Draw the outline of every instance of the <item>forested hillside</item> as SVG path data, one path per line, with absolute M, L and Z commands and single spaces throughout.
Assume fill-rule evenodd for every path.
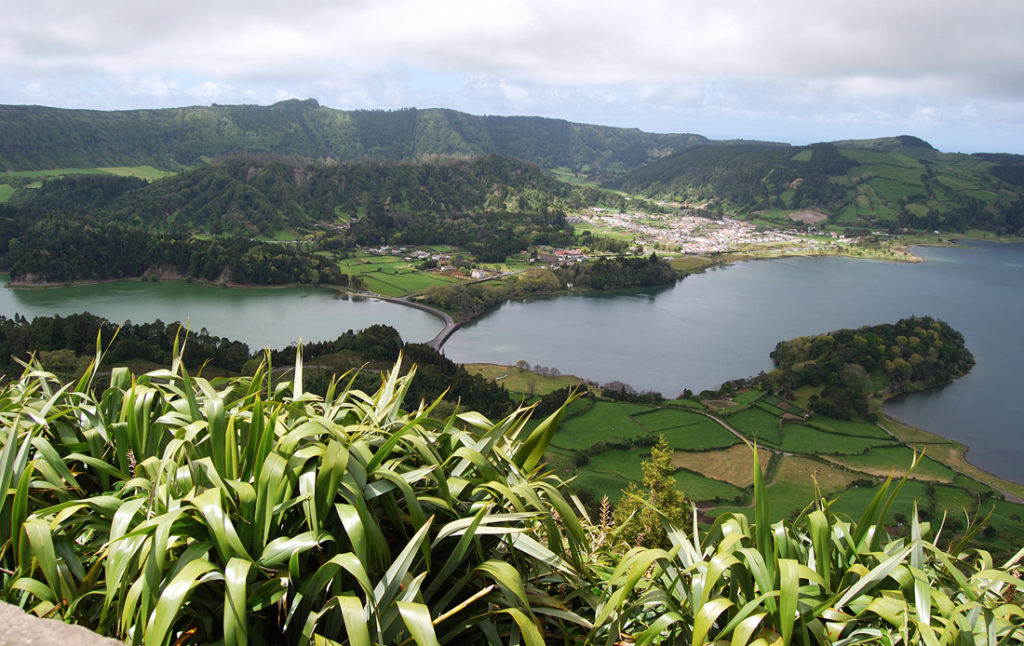
M 855 329 L 843 329 L 819 335 L 802 337 L 779 343 L 771 354 L 778 369 L 766 377 L 774 389 L 790 393 L 805 386 L 820 391 L 810 397 L 810 409 L 818 414 L 844 419 L 855 417 L 873 418 L 874 414 L 869 408 L 869 398 L 879 394 L 887 396 L 938 387 L 966 374 L 976 363 L 960 333 L 944 322 L 928 317 L 911 317 L 897 322 Z
M 136 179 L 97 175 L 68 176 L 43 182 L 39 188 L 19 191 L 0 211 L 0 263 L 18 280 L 53 282 L 130 277 L 161 273 L 240 283 L 348 283 L 335 264 L 315 251 L 345 252 L 360 246 L 451 244 L 465 249 L 479 261 L 500 261 L 535 244 L 571 244 L 573 234 L 564 212 L 593 200 L 593 189 L 569 186 L 544 174 L 536 165 L 510 158 L 491 155 L 470 159 L 439 158 L 420 161 L 323 163 L 263 156 L 234 157 L 150 183 Z M 311 244 L 262 242 L 255 238 L 295 237 L 298 232 Z
M 288 100 L 269 106 L 197 106 L 167 109 L 101 112 L 26 106 L 0 106 L 0 168 L 17 170 L 149 165 L 172 170 L 202 164 L 211 157 L 242 153 L 269 153 L 339 161 L 370 159 L 393 160 L 432 155 L 507 155 L 530 161 L 549 169 L 563 167 L 574 171 L 617 172 L 631 169 L 676 150 L 709 142 L 699 135 L 646 133 L 639 130 L 588 125 L 538 117 L 477 116 L 446 109 L 407 109 L 395 111 L 342 111 L 321 106 L 314 100 Z
M 750 144 L 715 147 L 698 147 L 682 150 L 639 169 L 611 184 L 624 190 L 650 196 L 714 205 L 753 218 L 804 209 L 818 212 L 832 223 L 850 226 L 880 228 L 896 233 L 905 229 L 961 231 L 973 228 L 1008 234 L 1024 232 L 1024 157 L 1015 155 L 970 155 L 941 153 L 919 138 L 903 136 L 871 140 L 834 142 L 787 148 Z

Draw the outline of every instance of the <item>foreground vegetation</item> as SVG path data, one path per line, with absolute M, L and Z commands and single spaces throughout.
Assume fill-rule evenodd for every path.
M 1012 642 L 1024 638 L 1024 587 L 1016 577 L 1024 550 L 1002 564 L 983 552 L 938 547 L 946 531 L 911 514 L 909 536 L 892 538 L 885 528 L 888 511 L 902 483 L 888 483 L 855 514 L 846 517 L 820 498 L 795 521 L 770 522 L 769 497 L 755 462 L 753 523 L 743 515 L 724 514 L 705 532 L 693 524 L 667 526 L 668 549 L 624 545 L 607 512 L 595 522 L 581 516 L 571 492 L 541 462 L 563 409 L 530 426 L 524 409 L 496 422 L 470 411 L 436 419 L 429 402 L 402 404 L 413 375 L 389 371 L 374 394 L 352 389 L 341 379 L 322 397 L 305 391 L 300 357 L 288 382 L 275 382 L 267 365 L 250 377 L 209 380 L 192 376 L 177 357 L 169 368 L 138 375 L 116 368 L 103 385 L 93 364 L 77 382 L 62 384 L 33 364 L 0 391 L 3 443 L 0 453 L 0 562 L 3 599 L 36 613 L 76 622 L 132 643 L 454 643 L 708 643 L 937 643 Z

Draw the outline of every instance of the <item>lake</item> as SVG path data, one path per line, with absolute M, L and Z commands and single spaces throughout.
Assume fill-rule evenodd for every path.
M 458 331 L 443 348 L 448 357 L 458 362 L 490 362 L 508 364 L 523 360 L 604 383 L 617 379 L 641 390 L 656 390 L 672 398 L 687 388 L 696 391 L 715 388 L 728 379 L 753 375 L 773 368 L 769 354 L 778 341 L 837 329 L 895 321 L 911 315 L 929 315 L 945 320 L 962 332 L 978 363 L 969 375 L 936 392 L 913 395 L 889 404 L 886 410 L 905 421 L 968 444 L 970 461 L 1003 477 L 1024 483 L 1024 342 L 1024 245 L 974 242 L 963 248 L 920 247 L 913 250 L 927 262 L 910 264 L 828 257 L 750 261 L 692 276 L 668 288 L 612 294 L 580 295 L 508 303 L 474 324 Z
M 376 299 L 349 300 L 328 289 L 306 288 L 230 289 L 176 281 L 154 282 L 120 282 L 64 288 L 28 289 L 0 289 L 0 313 L 9 316 L 19 312 L 28 318 L 87 311 L 115 322 L 188 321 L 194 330 L 205 328 L 212 334 L 247 343 L 253 351 L 264 347 L 283 348 L 301 339 L 310 342 L 334 339 L 347 330 L 364 328 L 377 323 L 386 323 L 396 328 L 406 341 L 425 342 L 433 338 L 443 327 L 441 320 L 427 312 Z
M 1024 482 L 1024 342 L 1024 245 L 971 242 L 963 248 L 917 248 L 925 263 L 903 264 L 830 257 L 750 261 L 688 277 L 670 287 L 610 294 L 575 295 L 508 303 L 476 323 L 456 331 L 444 347 L 444 353 L 455 361 L 511 364 L 523 360 L 603 383 L 616 380 L 674 397 L 687 388 L 697 392 L 717 387 L 724 381 L 772 369 L 769 354 L 778 341 L 840 328 L 891 322 L 913 314 L 940 317 L 962 332 L 978 363 L 972 372 L 948 387 L 889 403 L 886 410 L 907 422 L 970 445 L 970 461 L 1013 481 Z M 330 290 L 307 288 L 233 290 L 178 282 L 142 283 L 131 282 L 58 289 L 0 290 L 0 314 L 33 316 L 88 311 L 115 321 L 190 320 L 193 328 L 245 342 L 253 349 L 336 338 L 342 332 L 381 322 L 395 326 L 405 340 L 426 342 L 442 328 L 440 320 L 422 311 L 382 301 L 338 299 Z

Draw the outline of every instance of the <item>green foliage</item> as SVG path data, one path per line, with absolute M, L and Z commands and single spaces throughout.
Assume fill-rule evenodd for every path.
M 822 498 L 796 520 L 772 523 L 765 485 L 755 458 L 754 518 L 723 513 L 706 532 L 683 518 L 665 441 L 644 464 L 647 493 L 624 498 L 638 503 L 634 520 L 651 511 L 648 532 L 661 528 L 671 548 L 632 548 L 623 541 L 629 526 L 616 526 L 606 500 L 593 523 L 577 516 L 569 491 L 537 461 L 558 422 L 560 411 L 531 426 L 523 409 L 494 423 L 474 412 L 435 418 L 429 405 L 403 406 L 413 375 L 391 370 L 373 394 L 338 380 L 323 397 L 306 392 L 301 356 L 288 383 L 274 383 L 269 364 L 245 378 L 208 380 L 189 375 L 176 347 L 171 367 L 140 375 L 114 368 L 103 386 L 94 361 L 77 382 L 62 384 L 35 363 L 0 390 L 0 598 L 36 613 L 82 624 L 134 644 L 199 643 L 511 643 L 650 644 L 1015 643 L 1024 639 L 1024 587 L 1019 578 L 1024 549 L 1000 565 L 986 551 L 939 547 L 947 531 L 937 517 L 926 523 L 909 507 L 907 535 L 894 539 L 885 529 L 903 484 L 889 482 L 869 492 L 851 520 Z M 935 497 L 944 505 L 959 493 L 942 487 Z
M 974 358 L 965 345 L 962 335 L 947 324 L 929 317 L 912 317 L 890 324 L 834 331 L 827 334 L 799 338 L 779 343 L 771 355 L 779 369 L 766 377 L 777 391 L 792 391 L 805 385 L 824 386 L 820 396 L 811 396 L 810 407 L 814 412 L 826 416 L 847 420 L 853 417 L 869 417 L 868 398 L 874 394 L 872 375 L 883 375 L 888 384 L 886 393 L 892 395 L 939 386 L 967 373 L 974 365 Z
M 918 138 L 905 136 L 874 140 L 821 143 L 799 148 L 745 144 L 696 147 L 682 150 L 646 165 L 615 181 L 614 186 L 633 193 L 698 203 L 719 202 L 740 213 L 788 212 L 811 208 L 824 213 L 832 223 L 889 229 L 892 234 L 904 229 L 958 231 L 976 228 L 1010 235 L 1024 230 L 1022 181 L 1024 161 L 1017 155 L 943 155 Z M 786 218 L 778 223 L 795 224 Z
M 251 377 L 222 381 L 193 378 L 176 358 L 172 369 L 136 376 L 114 369 L 109 387 L 92 390 L 93 368 L 77 383 L 62 387 L 35 365 L 0 392 L 3 429 L 0 559 L 4 569 L 3 598 L 36 612 L 71 620 L 131 642 L 309 643 L 315 637 L 350 643 L 447 642 L 457 639 L 541 642 L 543 632 L 564 622 L 588 625 L 571 611 L 548 612 L 572 602 L 551 596 L 552 585 L 578 569 L 585 536 L 559 482 L 534 466 L 558 413 L 527 434 L 524 410 L 493 424 L 476 412 L 436 420 L 424 404 L 408 412 L 401 406 L 413 374 L 400 378 L 397 364 L 373 395 L 338 381 L 323 398 L 304 392 L 300 358 L 292 384 L 273 384 L 266 366 Z
M 558 269 L 557 274 L 562 282 L 580 288 L 589 288 L 597 290 L 605 290 L 666 285 L 676 281 L 676 274 L 667 261 L 653 254 L 648 258 L 622 257 L 602 257 L 595 261 L 571 265 Z
M 678 526 L 683 524 L 687 514 L 686 501 L 673 476 L 675 469 L 672 463 L 672 449 L 663 435 L 651 449 L 650 458 L 640 463 L 643 475 L 641 484 L 633 482 L 626 488 L 615 511 L 614 518 L 619 527 L 619 535 L 627 544 L 654 547 L 669 547 L 666 525 Z
M 770 524 L 764 482 L 755 476 L 755 523 L 740 515 L 724 514 L 703 534 L 694 523 L 689 534 L 677 526 L 668 529 L 672 550 L 636 550 L 626 554 L 611 577 L 610 598 L 595 622 L 610 621 L 617 630 L 634 636 L 638 644 L 772 643 L 833 644 L 874 643 L 896 644 L 983 643 L 1013 643 L 1024 639 L 1024 614 L 1020 609 L 1024 587 L 1014 574 L 1020 572 L 1024 549 L 1000 566 L 986 552 L 945 551 L 937 546 L 943 529 L 910 514 L 910 536 L 891 540 L 882 529 L 891 503 L 903 484 L 887 482 L 863 508 L 858 521 L 836 514 L 824 499 L 795 521 Z
M 246 344 L 210 334 L 205 329 L 189 332 L 189 342 L 176 350 L 176 342 L 185 327 L 177 322 L 166 324 L 159 320 L 149 323 L 134 324 L 129 322 L 119 325 L 92 314 L 82 313 L 65 316 L 39 317 L 30 320 L 18 315 L 10 319 L 0 314 L 0 374 L 15 375 L 21 373 L 21 366 L 32 354 L 49 359 L 48 368 L 64 377 L 79 375 L 81 362 L 92 358 L 97 340 L 105 347 L 105 360 L 110 365 L 165 365 L 171 362 L 177 351 L 184 362 L 220 374 L 251 372 L 264 356 L 262 352 L 251 353 Z M 459 403 L 493 416 L 504 416 L 512 404 L 505 389 L 467 371 L 427 345 L 405 343 L 393 327 L 375 324 L 359 331 L 348 330 L 332 340 L 308 344 L 303 348 L 307 364 L 306 388 L 321 395 L 326 393 L 335 374 L 370 363 L 383 368 L 394 363 L 403 352 L 419 366 L 419 377 L 409 386 L 408 395 L 413 399 L 431 401 L 440 397 L 451 405 Z M 268 351 L 273 365 L 294 365 L 299 351 L 294 346 Z M 373 389 L 375 376 L 367 372 L 356 377 L 359 387 Z
M 379 110 L 343 111 L 322 107 L 313 99 L 284 101 L 270 106 L 198 106 L 166 109 L 106 112 L 46 108 L 35 106 L 0 106 L 0 167 L 22 169 L 151 165 L 164 168 L 199 165 L 207 158 L 240 153 L 265 153 L 342 161 L 369 159 L 394 160 L 436 155 L 478 156 L 486 153 L 519 157 L 547 168 L 612 172 L 631 169 L 674 150 L 708 141 L 702 136 L 683 134 L 652 134 L 633 129 L 603 127 L 537 117 L 476 116 L 444 109 L 383 111 Z

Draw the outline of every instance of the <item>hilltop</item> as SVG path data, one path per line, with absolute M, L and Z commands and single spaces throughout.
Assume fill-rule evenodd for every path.
M 432 155 L 477 156 L 497 153 L 522 159 L 548 169 L 563 168 L 575 173 L 623 172 L 680 149 L 710 143 L 707 138 L 693 134 L 655 134 L 633 129 L 589 125 L 538 117 L 477 116 L 446 109 L 359 110 L 347 111 L 323 107 L 313 99 L 284 101 L 270 106 L 220 105 L 125 111 L 72 110 L 34 106 L 0 106 L 0 169 L 27 170 L 151 165 L 175 171 L 202 164 L 215 157 L 243 153 L 272 154 L 338 161 L 411 159 Z

